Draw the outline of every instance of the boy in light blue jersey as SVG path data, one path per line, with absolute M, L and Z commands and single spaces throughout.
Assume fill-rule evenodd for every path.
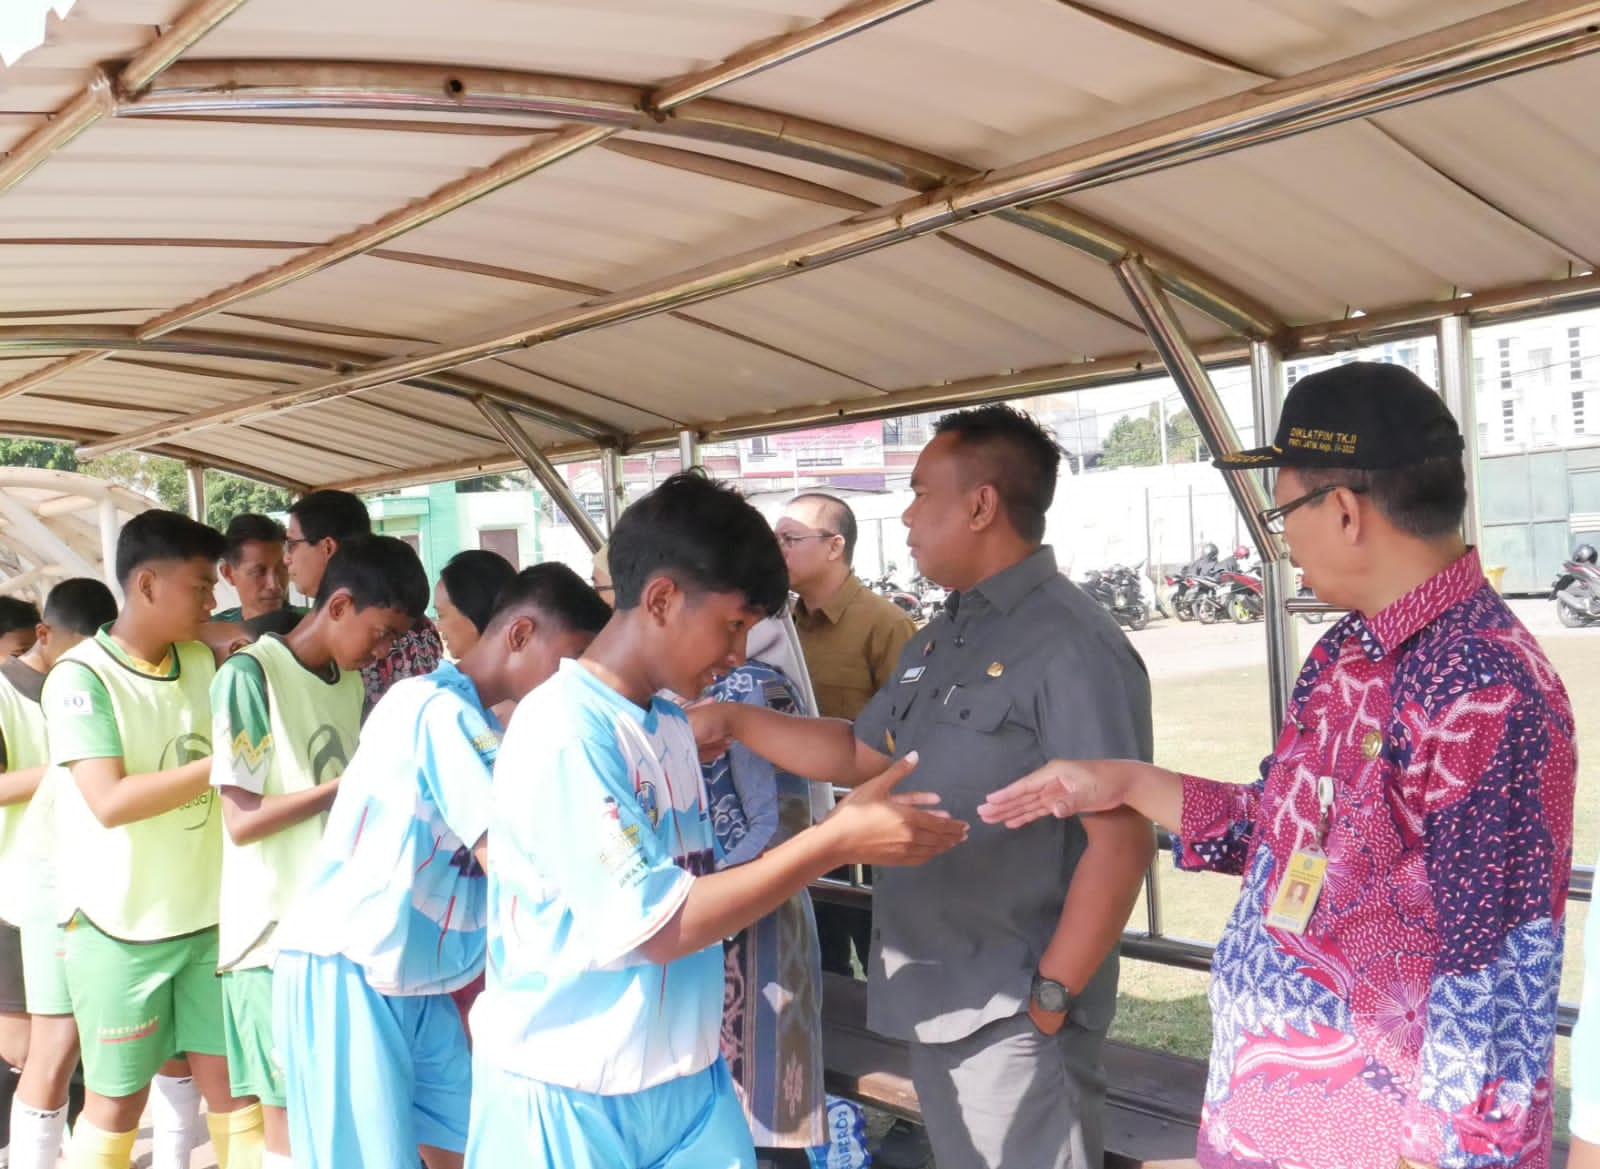
M 557 675 L 520 704 L 494 767 L 487 988 L 472 1011 L 474 1072 L 468 1167 L 484 1169 L 754 1169 L 752 1137 L 718 1047 L 723 991 L 721 940 L 771 911 L 814 878 L 846 863 L 917 864 L 963 840 L 966 825 L 914 806 L 932 800 L 918 795 L 891 797 L 891 787 L 915 765 L 913 756 L 860 787 L 829 819 L 745 866 L 714 873 L 714 841 L 693 732 L 682 709 L 660 693 L 699 694 L 717 671 L 742 662 L 747 630 L 787 602 L 787 574 L 775 538 L 760 515 L 737 495 L 695 474 L 682 474 L 634 505 L 618 524 L 608 551 L 618 611 L 581 660 L 563 663 Z
M 483 968 L 485 949 L 485 851 L 491 772 L 502 730 L 490 707 L 522 696 L 553 674 L 561 658 L 581 653 L 610 612 L 588 585 L 559 563 L 524 570 L 502 596 L 482 640 L 458 662 L 397 684 L 370 714 L 330 814 L 312 876 L 279 929 L 273 1012 L 284 1075 L 294 1160 L 299 1169 L 416 1169 L 419 1154 L 431 1169 L 459 1167 L 467 1133 L 470 1069 L 465 1030 L 449 993 L 471 982 Z

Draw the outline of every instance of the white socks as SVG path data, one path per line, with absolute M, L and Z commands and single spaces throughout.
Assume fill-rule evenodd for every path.
M 192 1152 L 206 1141 L 199 1120 L 201 1096 L 191 1076 L 181 1078 L 158 1075 L 152 1080 L 149 1108 L 153 1131 L 151 1169 L 189 1169 Z
M 11 1113 L 11 1169 L 57 1169 L 66 1127 L 67 1106 L 50 1111 L 44 1111 L 27 1106 L 19 1099 L 13 1099 Z M 6 1163 L 0 1159 L 0 1168 Z

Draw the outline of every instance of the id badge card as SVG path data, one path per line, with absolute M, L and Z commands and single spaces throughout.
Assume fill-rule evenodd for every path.
M 1294 851 L 1291 855 L 1266 918 L 1267 926 L 1303 936 L 1322 892 L 1328 863 L 1326 855 L 1314 843 Z

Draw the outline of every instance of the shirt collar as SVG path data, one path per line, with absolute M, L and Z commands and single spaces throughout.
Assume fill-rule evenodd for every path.
M 1370 617 L 1356 617 L 1355 630 L 1368 657 L 1376 661 L 1393 652 L 1452 607 L 1465 601 L 1487 584 L 1477 549 L 1469 548 L 1466 554 L 1432 577 Z
M 1004 613 L 1010 613 L 1032 591 L 1059 572 L 1052 546 L 1042 545 L 1027 557 L 978 583 L 970 592 L 981 595 L 991 606 Z M 959 600 L 952 608 L 959 607 Z
M 864 588 L 858 577 L 852 572 L 827 600 L 815 610 L 808 609 L 803 600 L 797 601 L 796 609 L 802 613 L 821 613 L 831 624 L 837 624 L 845 611 Z

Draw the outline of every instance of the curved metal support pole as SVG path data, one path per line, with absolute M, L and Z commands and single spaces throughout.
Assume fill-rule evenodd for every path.
M 481 398 L 474 403 L 488 422 L 552 497 L 592 551 L 598 549 L 605 540 L 589 518 L 583 507 L 555 466 L 526 435 L 508 411 L 498 403 Z
M 680 470 L 687 470 L 701 464 L 700 445 L 700 439 L 697 432 L 689 429 L 683 429 L 678 432 L 678 446 Z
M 184 421 L 159 424 L 124 434 L 101 450 L 131 449 L 212 426 L 234 424 L 282 408 L 307 405 L 684 307 L 936 232 L 963 221 L 1318 129 L 1600 49 L 1600 2 L 1565 4 L 1528 0 L 1522 4 L 1313 71 L 1022 163 L 751 251 L 533 318 L 506 332 L 440 346 L 285 394 L 268 395 L 199 412 Z
M 1478 458 L 1478 437 L 1471 328 L 1464 316 L 1443 317 L 1438 324 L 1437 337 L 1440 392 L 1459 425 L 1465 443 L 1464 458 L 1467 488 L 1467 505 L 1463 519 L 1463 536 L 1468 544 L 1477 545 L 1481 538 L 1481 521 L 1479 513 Z
M 1288 602 L 1296 596 L 1295 575 L 1285 547 L 1279 547 L 1284 554 L 1273 558 L 1267 548 L 1262 548 L 1263 606 L 1267 653 L 1271 730 L 1274 737 L 1282 726 L 1301 659 L 1298 643 L 1298 622 L 1288 609 Z M 1254 342 L 1251 348 L 1251 373 L 1255 428 L 1258 444 L 1265 443 L 1276 432 L 1284 396 L 1283 359 L 1269 342 Z
M 207 501 L 204 475 L 205 467 L 196 463 L 190 463 L 185 466 L 188 506 L 191 517 L 202 524 L 206 522 Z
M 1135 256 L 1117 265 L 1117 275 L 1169 372 L 1177 384 L 1209 449 L 1219 453 L 1243 449 L 1205 368 L 1150 270 Z M 1271 504 L 1260 480 L 1249 471 L 1224 471 L 1224 479 L 1263 559 L 1281 559 L 1286 555 L 1279 538 L 1267 530 L 1260 514 Z
M 622 458 L 617 448 L 608 446 L 602 453 L 601 464 L 604 499 L 604 507 L 608 537 L 613 532 L 626 505 Z

